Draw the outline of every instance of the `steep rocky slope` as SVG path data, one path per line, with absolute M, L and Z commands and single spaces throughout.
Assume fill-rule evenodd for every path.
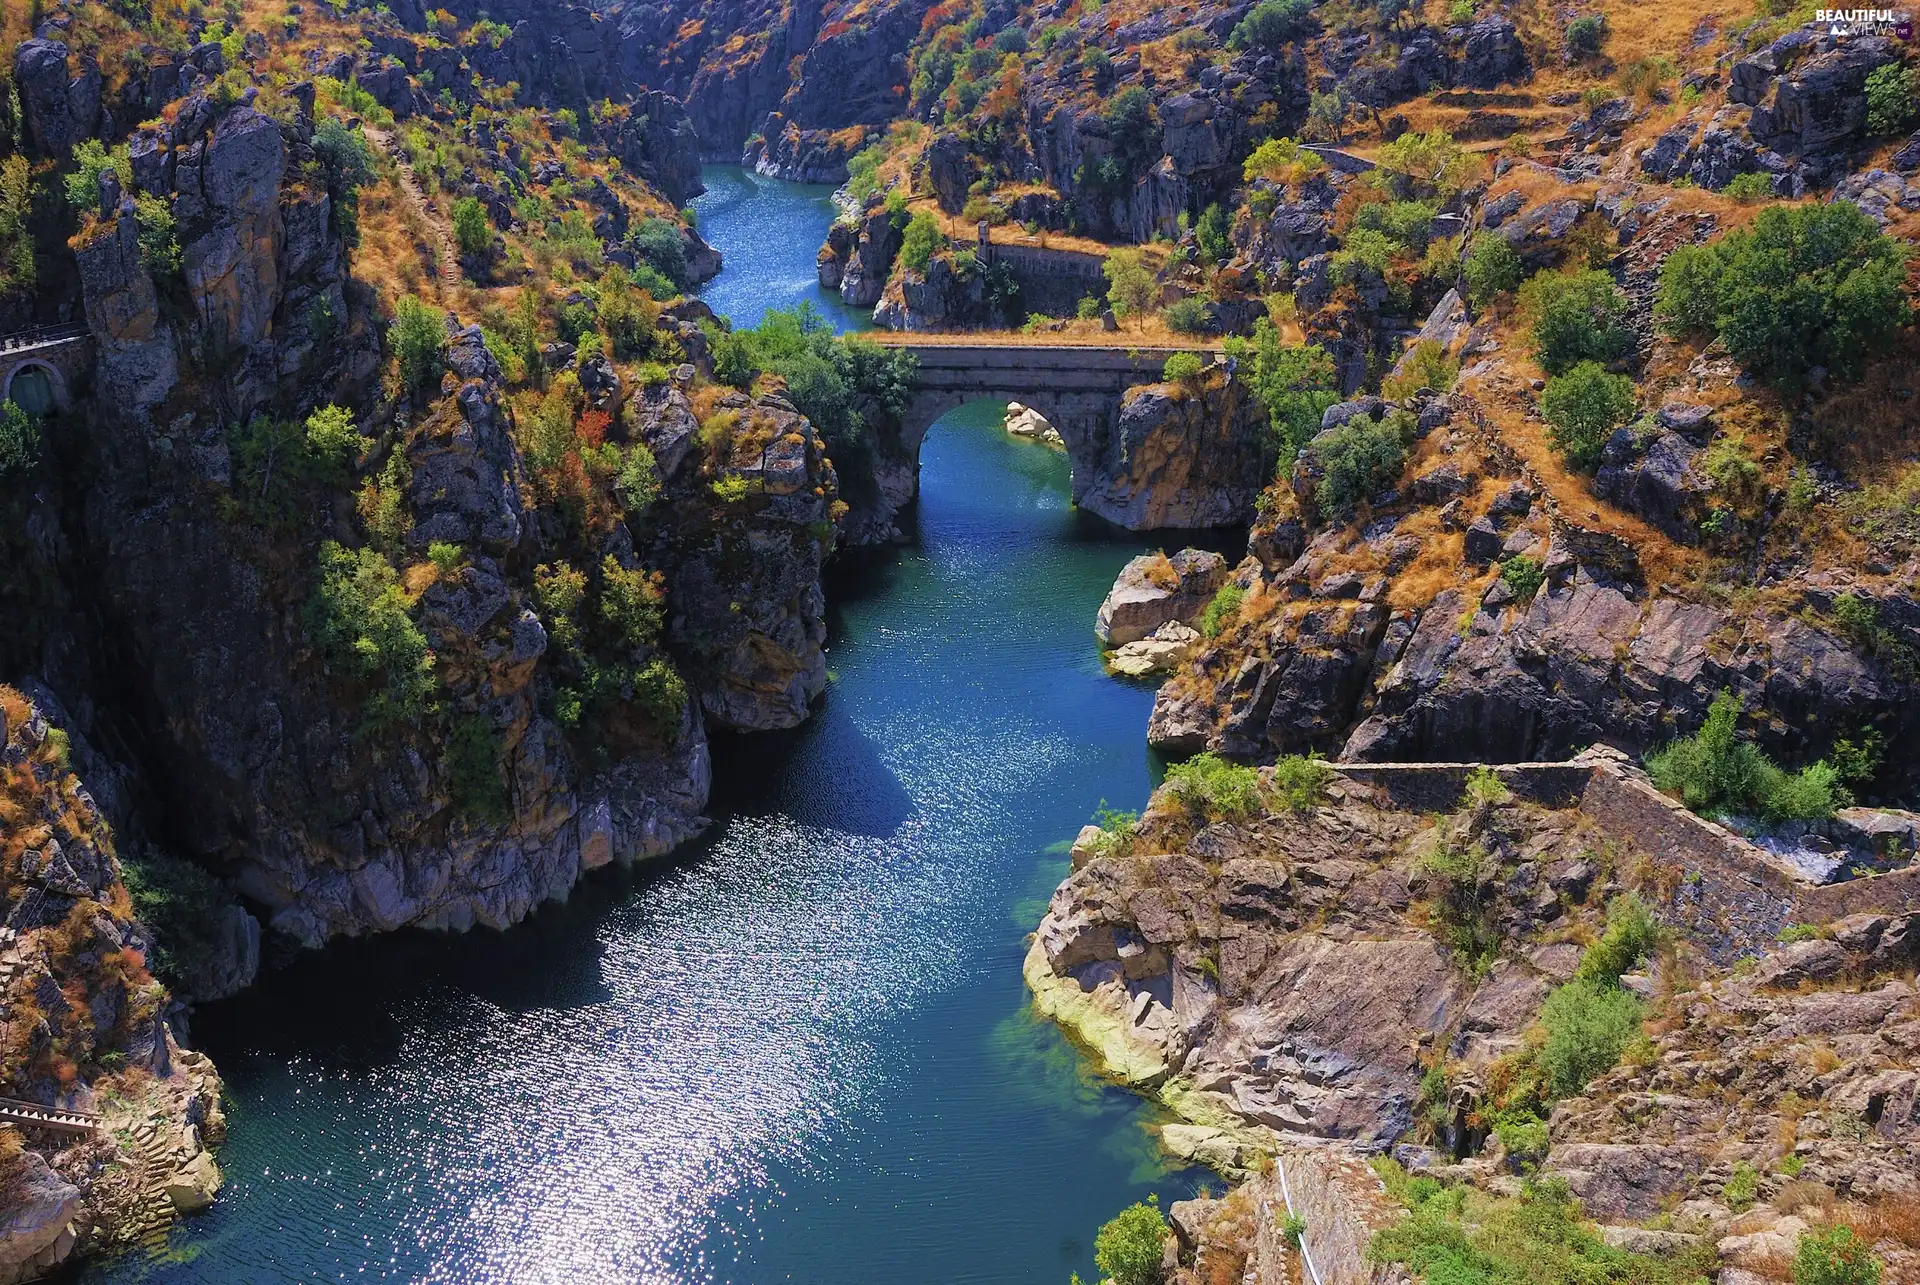
M 1523 1193 L 1520 1177 L 1561 1179 L 1622 1250 L 1735 1280 L 1771 1279 L 1807 1231 L 1838 1223 L 1859 1229 L 1896 1278 L 1916 1261 L 1913 998 L 1916 918 L 1910 909 L 1882 909 L 1795 931 L 1795 945 L 1757 946 L 1732 970 L 1708 960 L 1725 928 L 1687 911 L 1694 879 L 1743 888 L 1732 871 L 1696 867 L 1578 790 L 1588 771 L 1625 772 L 1603 760 L 1492 776 L 1440 768 L 1383 775 L 1290 763 L 1251 776 L 1176 776 L 1134 825 L 1084 832 L 1025 965 L 1038 1010 L 1066 1024 L 1107 1074 L 1159 1099 L 1178 1119 L 1160 1130 L 1167 1148 L 1248 1182 L 1226 1202 L 1174 1207 L 1172 1254 L 1196 1271 L 1215 1261 L 1285 1272 L 1280 1214 L 1313 1202 L 1305 1239 L 1330 1279 L 1390 1280 L 1397 1206 L 1360 1159 L 1388 1154 L 1417 1172 L 1501 1199 Z M 1635 916 L 1638 896 L 1674 925 L 1663 938 Z M 1632 1022 L 1610 1038 L 1598 1013 L 1622 1007 Z M 1294 1178 L 1284 1194 L 1273 1178 L 1276 1159 Z
M 0 1242 L 0 1281 L 34 1279 L 73 1254 L 161 1238 L 174 1213 L 204 1208 L 222 1182 L 206 1146 L 224 1140 L 219 1079 L 206 1059 L 178 1044 L 169 1020 L 170 994 L 146 969 L 154 938 L 135 913 L 116 853 L 113 832 L 68 761 L 76 742 L 14 688 L 0 686 L 0 861 L 4 862 L 5 922 L 0 931 L 0 1032 L 4 1032 L 4 1080 L 9 1094 L 29 1101 L 99 1114 L 100 1126 L 77 1134 L 0 1124 L 0 1180 L 9 1219 Z

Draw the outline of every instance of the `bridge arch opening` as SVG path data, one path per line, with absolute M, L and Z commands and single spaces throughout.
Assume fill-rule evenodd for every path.
M 35 360 L 20 363 L 7 372 L 4 384 L 0 389 L 0 399 L 11 401 L 32 417 L 41 418 L 63 408 L 65 404 L 65 390 L 58 371 L 47 363 Z

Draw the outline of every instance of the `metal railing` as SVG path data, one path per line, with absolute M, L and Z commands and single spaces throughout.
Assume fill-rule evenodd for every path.
M 100 1128 L 103 1117 L 92 1113 L 47 1107 L 36 1103 L 4 1098 L 0 1098 L 0 1121 L 24 1127 L 45 1129 L 70 1134 L 90 1135 Z
M 56 345 L 88 337 L 88 329 L 82 325 L 44 326 L 0 336 L 0 354 Z

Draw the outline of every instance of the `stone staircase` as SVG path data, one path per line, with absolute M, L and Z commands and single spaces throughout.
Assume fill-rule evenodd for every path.
M 158 1122 L 148 1120 L 134 1127 L 131 1152 L 138 1166 L 139 1205 L 125 1232 L 127 1242 L 153 1257 L 166 1252 L 169 1233 L 175 1219 L 175 1209 L 166 1189 L 166 1183 L 174 1168 L 174 1153 Z

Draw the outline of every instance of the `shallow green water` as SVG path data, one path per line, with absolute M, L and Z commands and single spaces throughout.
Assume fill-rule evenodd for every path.
M 670 863 L 598 877 L 513 931 L 447 938 L 413 934 L 340 948 L 269 977 L 252 995 L 202 1012 L 195 1033 L 228 1077 L 232 1137 L 221 1157 L 231 1181 L 218 1206 L 175 1236 L 181 1263 L 95 1268 L 91 1279 L 221 1283 L 367 1279 L 477 1282 L 1064 1282 L 1073 1270 L 1092 1280 L 1091 1237 L 1102 1219 L 1150 1191 L 1181 1199 L 1204 1175 L 1161 1168 L 1134 1096 L 1091 1081 L 1057 1031 L 1030 1018 L 1018 969 L 1027 935 L 1066 868 L 1063 843 L 1103 799 L 1134 807 L 1151 785 L 1144 731 L 1151 691 L 1104 677 L 1090 630 L 1096 605 L 1122 563 L 1148 544 L 1069 510 L 1064 459 L 998 430 L 999 407 L 973 406 L 940 421 L 926 443 L 916 545 L 838 564 L 830 584 L 832 689 L 812 722 L 793 733 L 718 743 L 714 836 Z M 814 196 L 762 192 L 758 237 L 781 236 L 780 199 L 808 210 Z M 788 233 L 783 254 L 810 263 L 817 235 Z M 713 218 L 705 224 L 735 270 L 741 261 Z

